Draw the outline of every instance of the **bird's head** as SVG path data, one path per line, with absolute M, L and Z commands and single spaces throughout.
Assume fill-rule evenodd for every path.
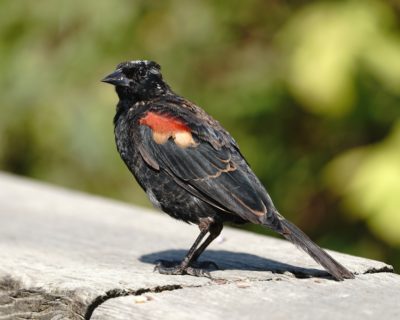
M 167 84 L 163 81 L 159 66 L 156 62 L 143 60 L 137 60 L 135 61 L 129 61 L 118 64 L 115 71 L 105 77 L 102 81 L 114 85 L 118 94 L 121 99 L 145 100 L 154 98 L 171 91 Z

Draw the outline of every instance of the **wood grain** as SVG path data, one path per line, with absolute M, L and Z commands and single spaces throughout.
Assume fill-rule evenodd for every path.
M 157 259 L 181 259 L 197 234 L 197 228 L 176 221 L 160 213 L 114 201 L 0 173 L 0 319 L 156 319 L 160 318 L 189 319 L 264 319 L 268 317 L 286 319 L 320 318 L 319 314 L 328 319 L 346 318 L 346 313 L 353 312 L 355 319 L 375 319 L 378 315 L 383 319 L 398 319 L 400 306 L 393 301 L 400 301 L 400 277 L 392 272 L 392 268 L 384 263 L 332 252 L 333 256 L 358 275 L 356 279 L 341 283 L 330 280 L 326 273 L 305 254 L 285 241 L 227 228 L 202 259 L 212 260 L 220 266 L 221 270 L 211 272 L 213 279 L 184 276 L 167 276 L 152 272 Z

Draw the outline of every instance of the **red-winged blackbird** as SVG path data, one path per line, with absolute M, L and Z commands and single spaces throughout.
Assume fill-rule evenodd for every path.
M 181 263 L 172 267 L 165 263 L 158 264 L 159 273 L 202 275 L 202 270 L 194 267 L 198 258 L 211 242 L 220 234 L 224 222 L 260 224 L 277 232 L 305 251 L 337 280 L 354 278 L 353 274 L 340 264 L 313 242 L 299 229 L 287 220 L 276 210 L 270 197 L 242 155 L 236 142 L 222 126 L 202 109 L 186 99 L 175 94 L 163 80 L 159 66 L 156 62 L 140 60 L 120 63 L 115 71 L 101 81 L 115 85 L 119 99 L 114 120 L 116 144 L 121 157 L 146 193 L 153 204 L 174 218 L 198 225 L 200 229 L 200 234 Z M 208 238 L 200 244 L 208 232 Z

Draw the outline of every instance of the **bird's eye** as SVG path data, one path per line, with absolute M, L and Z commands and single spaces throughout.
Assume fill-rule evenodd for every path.
M 130 79 L 132 79 L 134 75 L 134 70 L 130 69 L 127 69 L 123 70 L 123 72 L 126 76 L 127 77 Z

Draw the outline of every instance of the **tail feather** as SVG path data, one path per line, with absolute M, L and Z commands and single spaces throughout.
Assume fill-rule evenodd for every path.
M 335 260 L 327 253 L 317 245 L 304 233 L 300 229 L 290 222 L 278 214 L 279 218 L 273 220 L 273 224 L 271 220 L 265 225 L 274 230 L 278 232 L 287 239 L 310 255 L 313 259 L 327 270 L 336 280 L 341 281 L 345 279 L 354 279 L 354 275 L 347 269 L 342 265 Z

